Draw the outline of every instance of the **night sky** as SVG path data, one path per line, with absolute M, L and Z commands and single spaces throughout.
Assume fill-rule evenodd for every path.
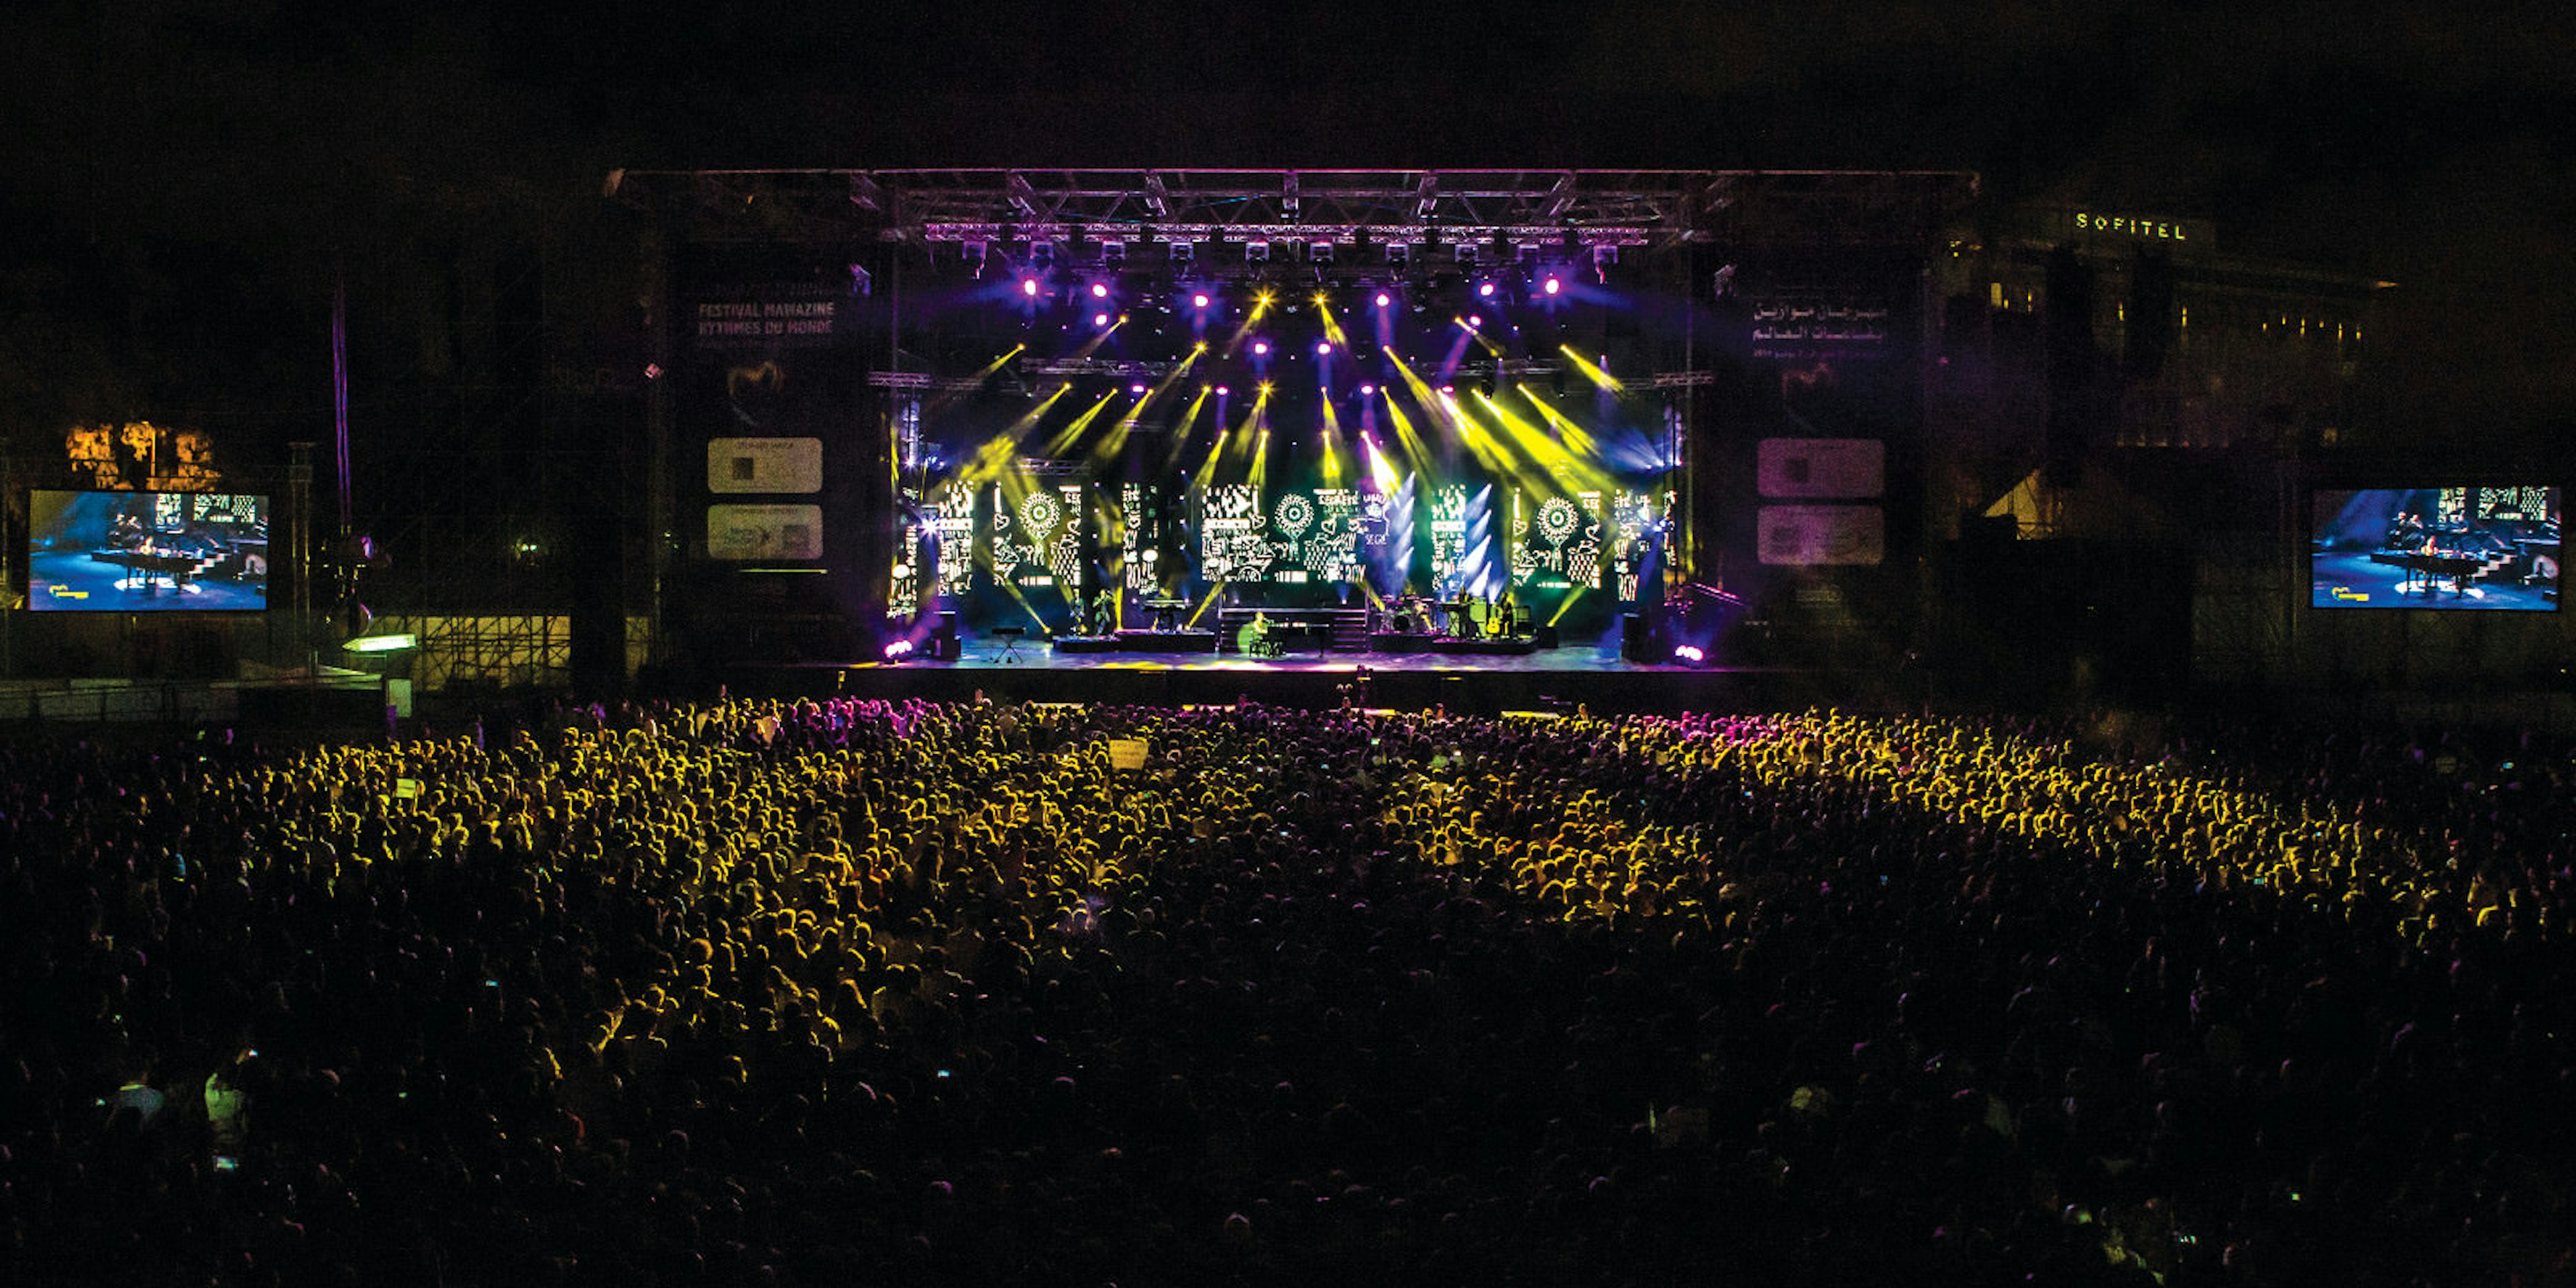
M 378 5 L 200 0 L 34 0 L 0 12 L 0 423 L 15 451 L 53 451 L 66 419 L 194 416 L 248 427 L 310 425 L 319 403 L 309 376 L 334 264 L 392 236 L 482 235 L 503 224 L 543 240 L 598 218 L 601 176 L 616 166 L 1941 167 L 1979 170 L 1995 203 L 2053 198 L 2216 218 L 2226 249 L 2362 271 L 2402 284 L 2365 381 L 2365 417 L 2541 445 L 2576 404 L 2565 344 L 2576 332 L 2576 186 L 2567 179 L 2576 113 L 2576 23 L 2565 6 L 2359 3 L 2244 6 L 1607 3 L 1324 5 L 740 5 L 664 20 L 494 1 Z

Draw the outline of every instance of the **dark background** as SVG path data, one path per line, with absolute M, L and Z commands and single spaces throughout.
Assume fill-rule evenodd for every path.
M 2229 5 L 1807 4 L 1750 7 L 1658 0 L 1583 5 L 742 4 L 693 14 L 549 12 L 526 4 L 38 0 L 0 12 L 0 437 L 21 460 L 55 458 L 67 424 L 140 418 L 207 429 L 232 472 L 275 470 L 290 439 L 330 441 L 329 309 L 335 280 L 351 291 L 352 423 L 362 511 L 441 480 L 482 496 L 495 479 L 415 459 L 442 446 L 465 462 L 621 432 L 617 410 L 569 415 L 512 423 L 513 383 L 564 388 L 566 363 L 593 372 L 584 388 L 620 392 L 645 329 L 602 180 L 615 167 L 1194 166 L 1971 168 L 1983 174 L 1986 211 L 2052 198 L 2215 218 L 2226 250 L 2364 272 L 2399 283 L 2398 305 L 2372 344 L 2353 432 L 2428 452 L 2469 437 L 2509 456 L 2545 453 L 2576 401 L 2564 340 L 2576 331 L 2576 186 L 2567 183 L 2576 28 L 2560 5 L 2282 4 L 2252 17 Z M 550 350 L 513 352 L 541 326 Z

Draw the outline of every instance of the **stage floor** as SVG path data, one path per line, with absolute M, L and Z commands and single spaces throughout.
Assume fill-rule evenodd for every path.
M 1232 652 L 1216 653 L 1127 651 L 1071 652 L 1023 641 L 1015 651 L 992 639 L 961 640 L 961 656 L 954 662 L 904 661 L 903 666 L 943 666 L 967 670 L 1033 666 L 1051 669 L 1091 670 L 1178 669 L 1197 671 L 1352 671 L 1363 665 L 1373 670 L 1433 670 L 1545 672 L 1653 669 L 1622 661 L 1613 650 L 1607 653 L 1590 646 L 1537 650 L 1521 655 L 1417 652 L 1324 652 L 1296 648 L 1279 657 L 1263 659 Z
M 1903 701 L 1904 677 L 1832 676 L 1802 668 L 1654 665 L 1625 662 L 1614 651 L 1588 645 L 1541 650 L 1518 656 L 1399 653 L 1296 652 L 1268 660 L 1232 654 L 1059 653 L 1041 642 L 1007 649 L 999 640 L 966 639 L 956 661 L 745 664 L 726 669 L 725 680 L 735 693 L 780 696 L 856 695 L 864 697 L 1191 705 L 1243 701 L 1312 708 L 1332 707 L 1350 701 L 1369 706 L 1495 714 L 1518 711 L 1560 713 L 1580 708 L 1602 713 L 1701 710 L 1777 709 L 1823 702 L 1847 706 Z

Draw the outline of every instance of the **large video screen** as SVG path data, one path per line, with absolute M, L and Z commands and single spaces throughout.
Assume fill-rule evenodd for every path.
M 1359 557 L 1360 493 L 1348 488 L 1320 488 L 1283 491 L 1271 499 L 1269 548 L 1276 557 L 1270 575 L 1273 584 L 1329 586 L 1359 579 L 1362 567 Z
M 269 606 L 269 498 L 259 495 L 218 493 L 86 492 L 35 490 L 29 495 L 29 607 L 36 611 L 261 611 Z
M 992 565 L 997 579 L 1024 592 L 1049 591 L 1068 597 L 1081 592 L 1081 539 L 1085 510 L 1085 487 L 1073 482 L 1039 483 L 1014 496 L 1011 489 L 995 486 L 992 514 Z
M 1203 495 L 1199 547 L 1200 573 L 1208 582 L 1256 584 L 1268 581 L 1279 554 L 1267 538 L 1259 488 L 1248 484 L 1228 484 L 1208 487 Z
M 2559 606 L 2563 491 L 2556 486 L 2523 485 L 2371 489 L 2318 489 L 2313 496 L 2311 544 L 2312 607 L 2325 608 L 2396 608 L 2453 611 L 2553 611 Z

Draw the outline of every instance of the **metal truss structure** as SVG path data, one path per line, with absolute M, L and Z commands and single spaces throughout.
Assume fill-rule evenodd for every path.
M 1628 247 L 1656 253 L 1696 244 L 1919 245 L 1974 198 L 1977 177 L 1961 171 L 1073 169 L 810 169 L 802 170 L 620 170 L 608 177 L 609 195 L 669 213 L 695 215 L 693 234 L 714 239 L 866 235 L 884 241 L 955 247 L 969 257 L 988 253 L 1098 263 L 1151 254 L 1210 273 L 1266 263 L 1272 256 L 1385 264 L 1509 262 L 1528 255 L 1613 261 Z
M 410 662 L 411 676 L 423 691 L 434 692 L 455 688 L 500 691 L 563 688 L 571 679 L 571 620 L 568 614 L 514 614 L 510 615 L 425 615 L 386 619 L 384 629 L 417 635 L 417 653 Z
M 581 310 L 565 307 L 617 265 L 606 253 L 590 262 L 555 247 L 497 237 L 463 242 L 432 263 L 448 272 L 397 277 L 388 290 L 409 315 L 449 318 L 458 354 L 450 377 L 423 385 L 404 407 L 403 432 L 381 434 L 366 454 L 378 495 L 397 499 L 369 515 L 373 537 L 395 557 L 357 579 L 357 595 L 385 622 L 402 621 L 421 638 L 408 670 L 420 689 L 562 688 L 573 674 L 569 640 L 574 612 L 619 614 L 627 592 L 618 543 L 629 496 L 640 492 L 641 455 L 598 427 L 616 425 L 640 395 L 640 377 L 604 378 L 562 357 L 580 351 L 568 329 Z M 448 487 L 399 486 L 411 477 L 442 480 Z M 612 675 L 626 664 L 612 655 L 599 664 Z

